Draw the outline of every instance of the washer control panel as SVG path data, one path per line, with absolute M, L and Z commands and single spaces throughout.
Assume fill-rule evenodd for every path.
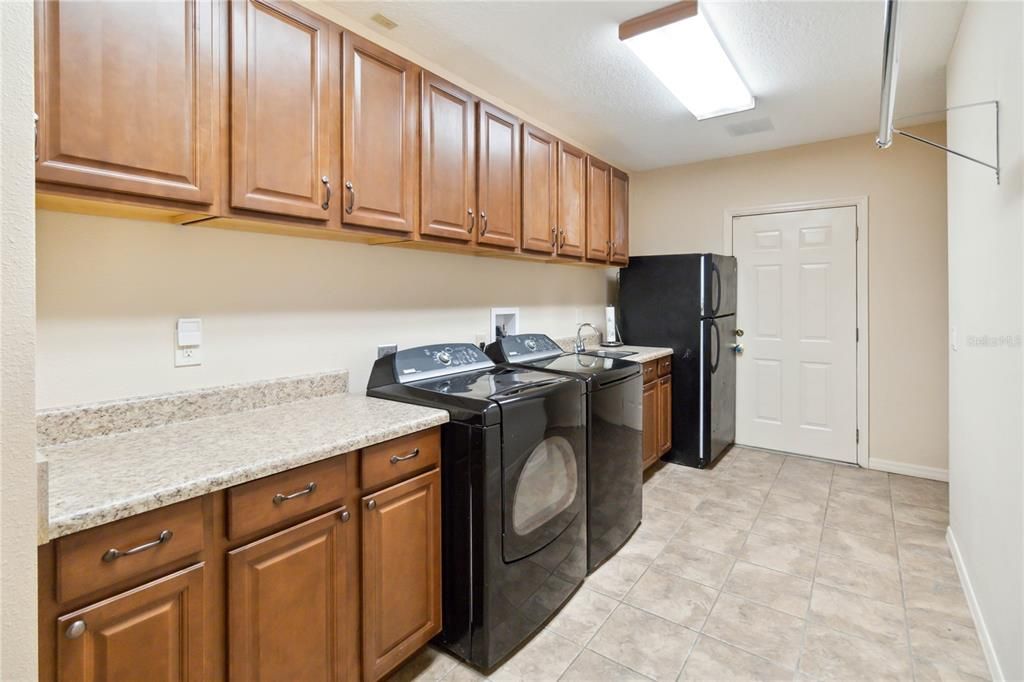
M 475 345 L 467 343 L 454 343 L 423 346 L 399 351 L 394 355 L 395 377 L 402 383 L 474 370 L 494 368 L 494 363 Z

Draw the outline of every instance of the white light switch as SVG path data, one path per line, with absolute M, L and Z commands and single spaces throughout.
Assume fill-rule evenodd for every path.
M 176 367 L 201 365 L 202 320 L 198 318 L 182 318 L 177 321 L 176 328 L 175 363 Z

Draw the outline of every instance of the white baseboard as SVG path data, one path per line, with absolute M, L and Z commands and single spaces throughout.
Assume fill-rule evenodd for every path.
M 896 461 L 880 459 L 875 457 L 870 457 L 867 468 L 897 474 L 948 482 L 949 478 L 948 470 L 932 467 L 904 463 Z
M 956 567 L 982 649 L 988 665 L 991 679 L 996 682 L 1003 682 L 1005 678 L 996 653 L 970 578 L 951 527 L 947 527 L 946 539 Z

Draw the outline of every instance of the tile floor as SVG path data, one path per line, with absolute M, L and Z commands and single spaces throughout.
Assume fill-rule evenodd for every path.
M 988 677 L 987 668 L 945 539 L 948 511 L 947 484 L 739 448 L 735 448 L 707 472 L 666 464 L 650 473 L 644 485 L 644 522 L 626 546 L 594 574 L 546 628 L 489 677 L 494 680 L 576 680 L 595 682 L 608 680 L 969 680 Z M 396 673 L 394 680 L 481 680 L 483 676 L 436 649 L 427 648 Z

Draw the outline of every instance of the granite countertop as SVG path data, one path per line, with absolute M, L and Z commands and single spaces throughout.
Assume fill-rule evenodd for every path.
M 588 342 L 587 347 L 588 351 L 593 350 L 603 350 L 617 352 L 632 352 L 635 354 L 627 356 L 622 359 L 639 363 L 643 363 L 663 357 L 672 355 L 674 351 L 670 348 L 627 345 L 616 347 L 603 348 L 596 344 L 591 345 Z
M 335 394 L 223 414 L 196 418 L 64 442 L 40 448 L 39 459 L 44 464 L 48 499 L 47 533 L 42 542 L 93 527 L 445 423 L 449 417 L 445 411 L 344 393 Z

